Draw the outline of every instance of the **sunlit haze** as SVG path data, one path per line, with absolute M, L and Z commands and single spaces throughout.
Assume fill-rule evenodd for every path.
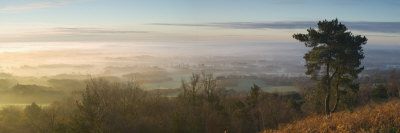
M 229 1 L 225 0 L 219 1 L 205 0 L 201 1 L 189 0 L 182 1 L 178 0 L 167 1 L 103 0 L 4 0 L 0 2 L 0 42 L 1 66 L 8 66 L 62 64 L 77 64 L 100 63 L 95 61 L 102 57 L 92 53 L 105 54 L 110 57 L 147 55 L 156 56 L 177 56 L 182 53 L 187 55 L 200 53 L 198 48 L 202 49 L 210 55 L 216 54 L 237 55 L 232 52 L 227 52 L 223 49 L 231 44 L 237 52 L 257 52 L 264 55 L 267 51 L 260 51 L 260 49 L 272 49 L 277 47 L 296 48 L 303 48 L 290 36 L 294 33 L 303 33 L 307 27 L 315 27 L 317 21 L 325 19 L 338 19 L 348 26 L 353 33 L 368 36 L 369 45 L 386 45 L 398 47 L 400 40 L 400 30 L 399 2 L 395 0 L 379 1 L 351 1 L 341 0 L 337 1 L 285 0 L 258 0 L 250 2 L 240 1 Z M 85 58 L 91 58 L 91 61 L 74 59 L 76 55 Z M 52 60 L 53 56 L 63 56 L 63 60 Z M 57 55 L 52 55 L 54 50 Z M 213 48 L 207 49 L 210 45 Z M 245 47 L 249 45 L 253 47 Z
M 386 133 L 400 133 L 400 0 L 395 0 L 0 0 L 0 133 L 311 133 L 353 133 L 357 132 Z

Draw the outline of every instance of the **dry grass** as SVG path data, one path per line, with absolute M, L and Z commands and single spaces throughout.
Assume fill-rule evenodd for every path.
M 303 120 L 298 121 L 280 128 L 280 130 L 268 130 L 263 133 L 277 133 L 282 132 L 295 133 L 299 132 L 316 133 L 342 133 L 365 132 L 381 132 L 400 133 L 400 100 L 390 102 L 377 105 L 369 105 L 365 107 L 359 108 L 353 113 L 347 112 L 340 112 L 336 113 L 326 116 L 322 115 L 314 116 L 309 117 Z

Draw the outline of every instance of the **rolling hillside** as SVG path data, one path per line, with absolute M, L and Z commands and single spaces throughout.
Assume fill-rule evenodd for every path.
M 311 133 L 320 132 L 340 132 L 344 133 L 351 132 L 391 132 L 396 133 L 400 132 L 400 100 L 396 100 L 386 103 L 380 104 L 368 105 L 364 107 L 359 108 L 352 113 L 348 112 L 340 112 L 332 114 L 328 116 L 321 115 L 315 116 L 310 117 L 287 125 L 282 126 L 279 130 L 268 130 L 263 133 L 269 133 L 292 132 L 313 132 Z

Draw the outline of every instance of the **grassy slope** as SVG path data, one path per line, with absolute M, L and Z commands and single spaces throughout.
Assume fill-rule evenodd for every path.
M 277 132 L 345 132 L 343 133 L 350 132 L 393 132 L 395 133 L 400 132 L 400 100 L 397 100 L 377 105 L 369 105 L 365 107 L 358 108 L 354 113 L 346 112 L 340 112 L 336 113 L 326 116 L 322 115 L 312 116 L 302 120 L 286 125 L 278 130 L 272 130 L 264 131 L 264 133 Z

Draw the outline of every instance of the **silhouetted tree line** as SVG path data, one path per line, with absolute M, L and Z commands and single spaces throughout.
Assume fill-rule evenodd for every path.
M 256 84 L 251 88 L 248 94 L 240 94 L 233 91 L 217 87 L 215 78 L 210 74 L 201 73 L 203 74 L 193 74 L 191 78 L 187 81 L 182 81 L 182 89 L 185 91 L 176 97 L 167 97 L 145 91 L 135 84 L 131 82 L 127 83 L 112 83 L 106 80 L 98 79 L 91 79 L 88 83 L 86 89 L 82 92 L 81 96 L 75 99 L 72 98 L 59 101 L 47 106 L 42 107 L 35 103 L 33 103 L 22 110 L 15 107 L 5 107 L 0 112 L 0 132 L 23 132 L 64 133 L 68 132 L 83 133 L 94 132 L 92 133 L 127 132 L 200 132 L 256 132 L 268 128 L 277 128 L 279 123 L 288 122 L 294 119 L 301 117 L 301 111 L 296 109 L 296 107 L 287 103 L 288 99 L 296 98 L 296 96 L 265 93 Z
M 0 112 L 0 132 L 15 132 L 66 133 L 95 133 L 168 132 L 200 132 L 257 132 L 266 129 L 276 129 L 279 125 L 301 119 L 306 116 L 325 112 L 323 103 L 324 96 L 319 93 L 316 84 L 313 88 L 305 89 L 300 93 L 271 93 L 263 92 L 259 86 L 255 85 L 251 86 L 246 94 L 236 92 L 232 90 L 227 90 L 216 85 L 216 79 L 210 74 L 202 73 L 193 75 L 186 81 L 182 81 L 182 93 L 175 97 L 169 97 L 143 90 L 135 82 L 121 83 L 110 82 L 102 79 L 92 79 L 88 81 L 86 89 L 76 98 L 64 99 L 47 106 L 43 106 L 33 103 L 22 110 L 16 107 L 4 107 Z M 369 76 L 360 78 L 360 82 L 368 85 L 361 85 L 359 96 L 353 96 L 342 95 L 338 109 L 351 111 L 354 106 L 361 106 L 370 102 L 384 102 L 399 96 L 399 78 L 400 74 L 393 70 L 390 75 Z

